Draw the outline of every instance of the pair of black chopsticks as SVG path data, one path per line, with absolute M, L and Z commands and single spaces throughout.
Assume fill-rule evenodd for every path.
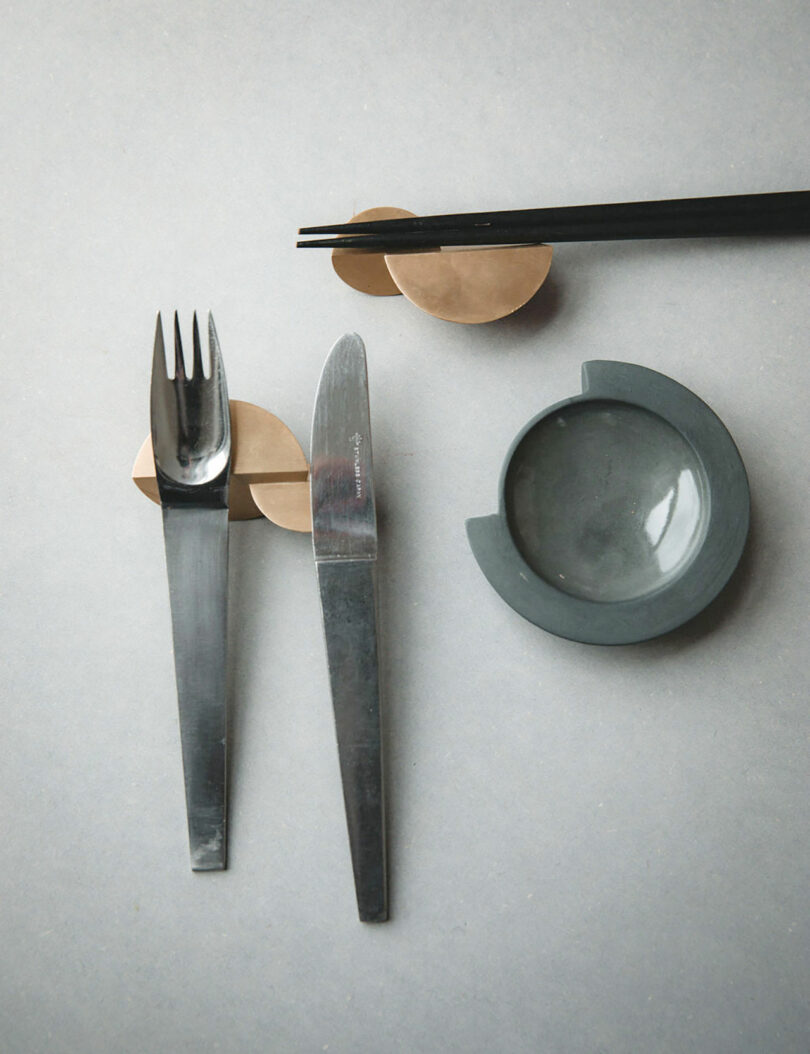
M 391 252 L 451 246 L 504 245 L 584 241 L 753 235 L 797 234 L 810 232 L 810 191 L 738 195 L 442 215 L 306 227 L 299 229 L 299 235 L 330 235 L 334 237 L 297 241 L 297 247 L 346 248 Z

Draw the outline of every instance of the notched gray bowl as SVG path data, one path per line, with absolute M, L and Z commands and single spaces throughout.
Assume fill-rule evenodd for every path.
M 477 561 L 493 588 L 521 615 L 554 634 L 587 643 L 624 644 L 651 638 L 674 629 L 701 611 L 724 587 L 742 555 L 749 524 L 749 489 L 744 466 L 730 434 L 709 407 L 682 385 L 648 368 L 620 362 L 594 361 L 582 365 L 582 394 L 548 408 L 527 424 L 511 446 L 501 477 L 499 514 L 467 521 L 468 538 Z

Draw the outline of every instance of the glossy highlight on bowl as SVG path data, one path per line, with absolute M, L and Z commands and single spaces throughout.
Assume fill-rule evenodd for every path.
M 612 602 L 646 595 L 676 578 L 700 549 L 708 523 L 708 479 L 693 449 L 670 424 L 645 409 L 622 402 L 595 400 L 571 405 L 543 419 L 525 435 L 512 457 L 507 475 L 505 501 L 511 534 L 525 561 L 550 584 L 569 594 L 593 600 Z

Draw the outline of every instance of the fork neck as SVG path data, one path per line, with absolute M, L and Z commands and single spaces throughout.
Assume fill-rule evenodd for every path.
M 155 465 L 156 477 L 162 507 L 202 508 L 211 509 L 227 509 L 230 469 L 230 464 L 213 480 L 202 485 L 186 485 L 172 480 Z

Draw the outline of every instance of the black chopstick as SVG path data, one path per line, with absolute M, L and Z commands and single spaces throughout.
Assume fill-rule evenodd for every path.
M 298 247 L 361 249 L 390 252 L 436 248 L 443 246 L 508 245 L 565 242 L 670 238 L 684 238 L 798 234 L 810 232 L 810 199 L 804 207 L 763 213 L 745 213 L 715 216 L 710 215 L 670 216 L 629 220 L 609 220 L 597 219 L 552 225 L 498 226 L 471 229 L 415 231 L 353 235 L 296 242 Z
M 364 248 L 376 251 L 427 248 L 441 246 L 576 241 L 804 233 L 810 230 L 810 191 L 787 192 L 573 206 L 482 213 L 454 214 L 301 228 L 299 234 L 345 234 L 339 238 L 298 241 L 298 247 Z

